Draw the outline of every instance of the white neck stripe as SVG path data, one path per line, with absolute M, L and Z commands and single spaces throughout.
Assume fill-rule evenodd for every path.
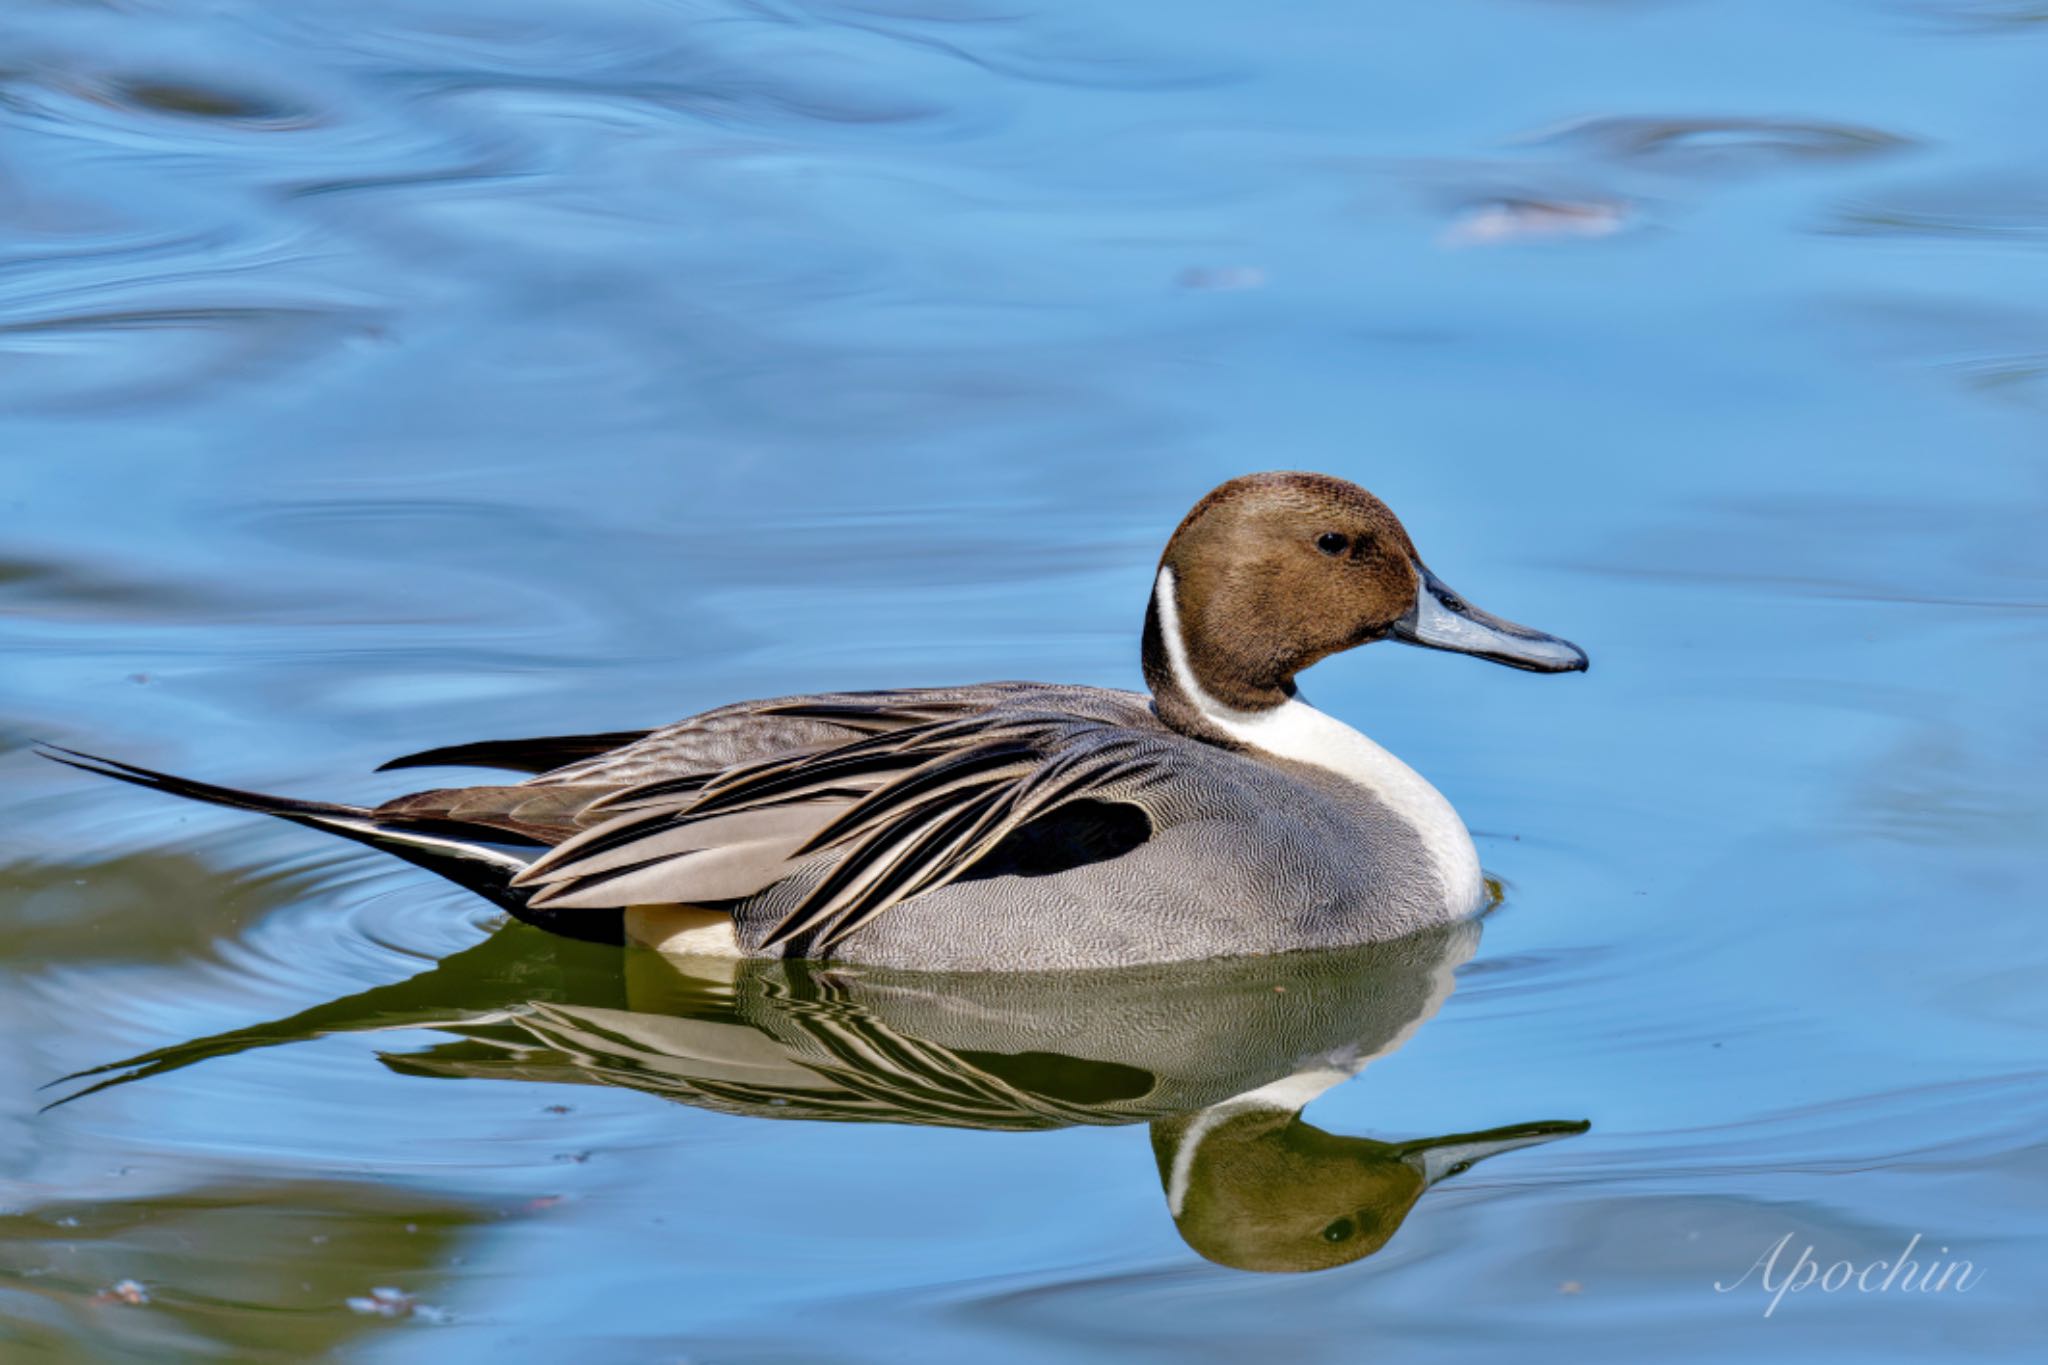
M 1252 742 L 1238 732 L 1240 727 L 1255 727 L 1274 713 L 1237 710 L 1210 696 L 1202 687 L 1193 671 L 1179 617 L 1176 578 L 1171 567 L 1162 566 L 1155 584 L 1155 600 L 1161 635 L 1168 658 L 1172 678 L 1201 714 L 1233 737 Z
M 1449 912 L 1462 915 L 1477 909 L 1484 901 L 1483 877 L 1469 833 L 1448 801 L 1407 764 L 1353 728 L 1317 710 L 1298 695 L 1266 711 L 1242 711 L 1218 701 L 1203 689 L 1193 670 L 1181 626 L 1174 570 L 1162 565 L 1155 585 L 1154 604 L 1172 679 L 1203 717 L 1228 737 L 1276 757 L 1324 768 L 1364 788 L 1416 829 L 1441 880 Z

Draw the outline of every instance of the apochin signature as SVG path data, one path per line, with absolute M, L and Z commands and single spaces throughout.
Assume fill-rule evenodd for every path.
M 1717 1292 L 1730 1293 L 1757 1275 L 1760 1289 L 1773 1295 L 1763 1315 L 1770 1318 L 1785 1295 L 1816 1287 L 1829 1294 L 1854 1286 L 1861 1293 L 1901 1291 L 1966 1293 L 1983 1279 L 1983 1273 L 1969 1260 L 1941 1261 L 1950 1249 L 1945 1245 L 1924 1265 L 1910 1258 L 1922 1242 L 1922 1234 L 1915 1233 L 1895 1261 L 1876 1260 L 1860 1266 L 1849 1260 L 1839 1260 L 1825 1266 L 1813 1259 L 1814 1246 L 1805 1246 L 1775 1285 L 1772 1281 L 1780 1259 L 1794 1236 L 1790 1231 L 1765 1251 L 1740 1278 L 1730 1283 L 1714 1282 Z

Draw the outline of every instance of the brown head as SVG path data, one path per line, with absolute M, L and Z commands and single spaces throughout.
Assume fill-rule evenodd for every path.
M 1401 522 L 1383 502 L 1355 484 L 1319 474 L 1276 472 L 1234 478 L 1202 499 L 1179 525 L 1162 556 L 1145 630 L 1145 673 L 1163 718 L 1183 731 L 1204 732 L 1203 713 L 1260 713 L 1279 706 L 1292 696 L 1294 675 L 1331 654 L 1383 638 L 1462 652 L 1535 672 L 1583 671 L 1587 657 L 1567 642 L 1476 610 L 1428 572 Z

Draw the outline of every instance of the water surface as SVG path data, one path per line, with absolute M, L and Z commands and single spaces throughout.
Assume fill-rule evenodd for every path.
M 8 1360 L 1137 1360 L 2026 1358 L 2046 1328 L 2041 869 L 2048 321 L 2047 81 L 2040 8 L 1988 0 L 1248 6 L 558 1 L 261 4 L 16 4 L 0 21 L 0 1026 L 0 1343 Z M 1308 1273 L 1252 1273 L 1171 1216 L 1173 1126 L 1270 1068 L 1244 978 L 1187 985 L 1174 1058 L 1051 1034 L 950 1031 L 904 1000 L 1074 1022 L 1094 1005 L 758 974 L 655 988 L 616 956 L 543 940 L 424 874 L 302 831 L 91 781 L 31 757 L 36 737 L 263 789 L 367 800 L 408 789 L 383 758 L 465 738 L 645 726 L 744 695 L 1022 676 L 1132 687 L 1148 572 L 1170 526 L 1214 482 L 1263 467 L 1317 468 L 1365 482 L 1399 510 L 1434 569 L 1481 605 L 1586 645 L 1588 676 L 1543 680 L 1419 650 L 1372 649 L 1320 666 L 1307 691 L 1415 764 L 1459 805 L 1507 896 L 1471 944 L 1341 1008 L 1363 1071 L 1312 1101 L 1281 1169 L 1244 1207 L 1311 1206 L 1404 1143 L 1583 1120 L 1421 1192 L 1374 1254 Z M 1786 1235 L 1824 1262 L 1892 1259 L 1912 1237 L 1982 1269 L 1968 1293 L 1716 1293 Z M 176 1065 L 42 1114 L 54 1077 L 162 1049 Z M 780 1080 L 705 1103 L 704 1039 L 723 1039 Z M 782 1026 L 814 1005 L 843 1029 L 828 1084 Z

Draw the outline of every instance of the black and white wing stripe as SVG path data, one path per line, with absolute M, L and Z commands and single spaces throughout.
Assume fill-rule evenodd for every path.
M 1153 734 L 1064 713 L 1020 711 L 919 725 L 816 751 L 623 789 L 593 804 L 590 813 L 617 811 L 614 817 L 553 849 L 516 878 L 536 907 L 565 908 L 741 899 L 767 889 L 819 855 L 833 855 L 824 873 L 768 930 L 761 946 L 822 953 L 891 906 L 954 881 L 1017 829 L 1067 803 L 1082 799 L 1135 802 L 1170 773 L 1167 748 Z

